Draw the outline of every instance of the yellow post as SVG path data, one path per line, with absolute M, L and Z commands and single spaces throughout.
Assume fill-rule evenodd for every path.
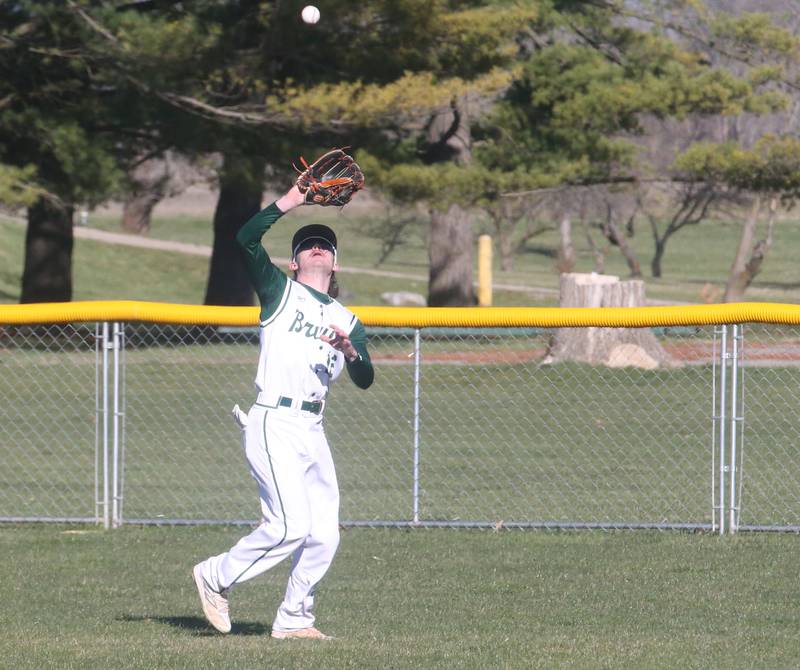
M 492 302 L 492 239 L 490 235 L 486 234 L 481 234 L 478 239 L 478 306 L 485 307 L 491 306 Z

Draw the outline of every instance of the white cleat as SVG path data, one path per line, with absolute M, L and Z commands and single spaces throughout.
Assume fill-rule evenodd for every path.
M 217 630 L 222 633 L 229 633 L 231 630 L 228 602 L 225 592 L 221 593 L 213 590 L 203 577 L 199 563 L 193 567 L 192 573 L 201 601 L 204 614 L 210 624 Z
M 272 638 L 281 639 L 306 639 L 329 640 L 335 639 L 332 637 L 324 634 L 315 627 L 309 627 L 309 628 L 281 631 L 283 630 L 272 630 L 271 635 Z

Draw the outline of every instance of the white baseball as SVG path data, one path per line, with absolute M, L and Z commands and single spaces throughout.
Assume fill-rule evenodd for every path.
M 303 8 L 301 15 L 304 22 L 308 24 L 315 24 L 319 21 L 320 17 L 320 11 L 316 6 L 308 5 Z

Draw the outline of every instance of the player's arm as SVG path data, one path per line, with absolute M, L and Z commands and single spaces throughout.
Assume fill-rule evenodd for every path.
M 367 348 L 367 340 L 365 331 L 360 321 L 353 317 L 355 324 L 349 334 L 336 325 L 331 324 L 330 327 L 333 332 L 332 336 L 322 335 L 321 340 L 328 343 L 334 348 L 342 353 L 344 357 L 349 376 L 356 385 L 363 389 L 369 388 L 374 379 L 374 371 Z
M 235 239 L 242 249 L 247 273 L 258 296 L 262 309 L 261 316 L 262 320 L 270 313 L 280 300 L 286 285 L 287 277 L 278 267 L 273 264 L 261 242 L 262 237 L 280 217 L 290 210 L 302 203 L 302 196 L 295 186 L 288 193 L 259 212 L 244 224 L 237 234 Z
M 333 332 L 332 336 L 322 335 L 321 339 L 343 354 L 349 376 L 356 385 L 363 389 L 369 388 L 374 379 L 374 371 L 367 348 L 367 338 L 362 323 L 353 317 L 356 323 L 349 334 L 332 323 L 330 327 Z
M 349 338 L 357 356 L 349 358 L 345 357 L 348 373 L 353 382 L 362 389 L 368 388 L 374 382 L 374 370 L 367 347 L 367 338 L 365 330 L 360 321 L 356 321 L 356 325 L 351 332 Z

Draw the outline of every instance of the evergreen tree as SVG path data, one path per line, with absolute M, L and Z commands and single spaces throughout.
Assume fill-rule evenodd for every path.
M 101 83 L 93 77 L 91 60 L 83 50 L 84 36 L 74 22 L 64 21 L 61 3 L 19 1 L 0 6 L 0 145 L 0 191 L 11 194 L 11 204 L 27 206 L 28 221 L 21 302 L 62 301 L 71 299 L 72 214 L 76 203 L 98 201 L 111 192 L 121 177 L 118 160 L 125 150 L 118 134 L 113 105 L 109 105 Z
M 400 137 L 469 94 L 483 95 L 501 90 L 511 78 L 500 66 L 509 63 L 508 39 L 531 12 L 512 3 L 371 0 L 361 3 L 319 2 L 324 19 L 318 26 L 306 26 L 291 3 L 249 1 L 174 3 L 112 3 L 71 0 L 65 6 L 60 3 L 21 3 L 16 17 L 6 16 L 12 33 L 15 21 L 40 26 L 39 33 L 25 32 L 27 42 L 13 41 L 15 51 L 27 55 L 32 69 L 51 67 L 43 52 L 50 37 L 45 28 L 69 36 L 69 47 L 63 50 L 61 61 L 70 72 L 56 71 L 51 77 L 85 103 L 87 110 L 57 109 L 55 101 L 24 99 L 20 105 L 30 113 L 51 117 L 54 128 L 71 124 L 83 131 L 105 129 L 92 135 L 94 170 L 105 160 L 105 178 L 85 194 L 72 189 L 67 176 L 50 178 L 48 191 L 64 190 L 64 202 L 95 201 L 111 193 L 134 162 L 172 147 L 189 154 L 220 150 L 225 155 L 220 197 L 215 217 L 215 242 L 206 300 L 241 303 L 246 286 L 224 270 L 234 259 L 233 234 L 260 197 L 264 166 L 268 163 L 285 174 L 298 153 L 310 155 L 336 144 L 363 146 L 384 143 L 387 136 Z M 0 163 L 41 166 L 40 156 L 30 151 L 13 157 L 8 151 Z M 428 154 L 435 161 L 436 146 L 446 144 L 446 137 L 431 138 Z M 242 210 L 240 197 L 252 204 Z M 37 179 L 46 179 L 38 166 Z M 68 256 L 66 241 L 60 248 Z

